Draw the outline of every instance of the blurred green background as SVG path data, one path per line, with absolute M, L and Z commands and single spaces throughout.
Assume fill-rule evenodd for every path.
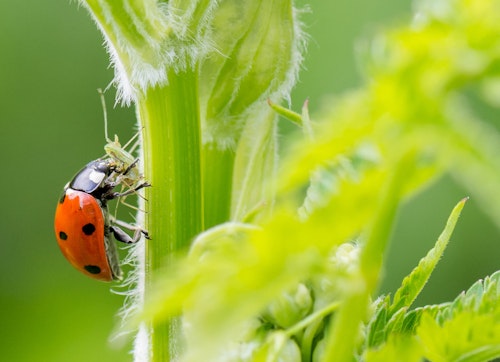
M 116 314 L 124 298 L 109 291 L 116 286 L 91 280 L 75 271 L 62 257 L 53 235 L 53 214 L 57 199 L 64 185 L 85 163 L 102 155 L 104 142 L 102 111 L 96 89 L 106 87 L 113 77 L 101 36 L 85 10 L 73 0 L 46 2 L 0 1 L 0 122 L 1 186 L 2 194 L 0 270 L 0 359 L 6 361 L 130 361 L 129 346 L 121 349 L 111 348 L 108 340 L 117 320 Z M 304 99 L 309 97 L 311 112 L 319 110 L 331 94 L 347 90 L 361 83 L 354 55 L 357 40 L 368 37 L 373 30 L 408 20 L 412 2 L 399 0 L 374 1 L 368 0 L 333 1 L 311 0 L 309 13 L 302 15 L 310 37 L 309 49 L 299 83 L 293 95 L 293 107 L 299 110 Z M 444 258 L 418 301 L 418 305 L 448 301 L 479 279 L 498 269 L 500 264 L 499 232 L 471 199 L 467 205 Z M 404 277 L 433 244 L 440 232 L 451 209 L 467 193 L 446 177 L 402 208 L 391 246 L 383 291 L 393 291 Z M 134 109 L 112 108 L 114 96 L 111 90 L 107 94 L 110 131 L 125 140 L 133 134 Z M 285 124 L 282 132 L 288 132 L 293 127 Z

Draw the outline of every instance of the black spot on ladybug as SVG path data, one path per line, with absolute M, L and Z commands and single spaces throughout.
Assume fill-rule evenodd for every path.
M 99 266 L 91 265 L 88 265 L 84 266 L 84 268 L 85 270 L 92 274 L 99 274 L 101 272 L 101 268 Z
M 66 233 L 62 231 L 60 231 L 59 234 L 59 238 L 62 240 L 67 240 L 68 237 Z
M 92 223 L 88 223 L 82 227 L 82 230 L 85 235 L 92 235 L 96 229 L 94 225 Z

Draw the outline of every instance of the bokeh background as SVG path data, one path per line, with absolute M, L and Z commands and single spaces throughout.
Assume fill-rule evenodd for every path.
M 1 185 L 0 252 L 0 359 L 7 361 L 130 361 L 129 346 L 119 349 L 110 347 L 108 339 L 117 321 L 116 313 L 123 302 L 123 296 L 111 293 L 112 285 L 93 281 L 73 270 L 61 255 L 53 235 L 53 213 L 61 189 L 77 170 L 89 161 L 102 155 L 104 142 L 102 111 L 96 89 L 106 87 L 113 78 L 101 36 L 87 13 L 76 1 L 0 1 L 0 181 Z M 407 0 L 340 0 L 334 1 L 310 0 L 310 13 L 302 15 L 310 37 L 309 49 L 299 83 L 293 94 L 293 107 L 297 110 L 308 96 L 313 115 L 335 95 L 352 88 L 361 82 L 355 58 L 356 43 L 378 29 L 403 22 L 410 17 L 411 2 Z M 451 300 L 475 281 L 500 268 L 499 232 L 471 199 L 466 206 L 447 252 L 417 303 L 421 305 Z M 388 267 L 382 289 L 387 292 L 394 291 L 402 279 L 435 242 L 451 209 L 467 193 L 448 178 L 444 178 L 402 207 L 388 257 Z M 133 133 L 134 110 L 112 106 L 114 97 L 112 90 L 107 95 L 110 131 L 126 141 Z M 282 133 L 293 131 L 293 127 L 284 123 Z

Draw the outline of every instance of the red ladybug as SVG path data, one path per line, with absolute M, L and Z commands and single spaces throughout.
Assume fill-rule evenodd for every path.
M 143 182 L 121 193 L 113 191 L 116 186 L 123 185 L 123 177 L 127 175 L 132 168 L 136 167 L 136 161 L 124 168 L 118 166 L 112 158 L 95 160 L 86 165 L 65 187 L 56 209 L 55 220 L 55 231 L 57 240 L 62 253 L 74 267 L 83 273 L 93 278 L 104 281 L 109 281 L 121 279 L 122 273 L 120 268 L 116 245 L 111 240 L 111 234 L 119 241 L 129 244 L 137 242 L 140 238 L 141 234 L 148 238 L 148 233 L 140 228 L 130 227 L 135 230 L 134 237 L 130 236 L 116 225 L 120 221 L 112 220 L 108 212 L 107 202 L 112 199 L 131 194 L 144 187 L 150 186 L 148 182 Z M 121 226 L 127 225 L 120 222 Z

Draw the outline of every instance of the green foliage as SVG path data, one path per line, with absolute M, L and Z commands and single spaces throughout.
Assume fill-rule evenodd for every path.
M 496 272 L 485 280 L 476 282 L 468 291 L 463 293 L 452 302 L 440 305 L 428 306 L 416 309 L 408 313 L 397 313 L 393 316 L 398 315 L 398 323 L 378 323 L 385 331 L 386 340 L 379 347 L 366 351 L 366 361 L 381 361 L 390 356 L 404 356 L 404 360 L 420 360 L 424 357 L 432 361 L 488 361 L 500 357 L 500 329 L 498 325 L 500 313 L 499 301 L 500 273 Z M 387 308 L 381 308 L 378 314 L 380 319 L 382 315 L 386 316 Z
M 270 97 L 280 100 L 288 94 L 293 83 L 298 62 L 294 58 L 300 56 L 293 44 L 301 39 L 294 24 L 293 6 L 291 1 L 221 1 L 213 15 L 213 22 L 210 40 L 217 48 L 217 52 L 212 52 L 208 58 L 201 62 L 200 83 L 202 115 L 205 120 L 203 131 L 206 143 L 215 143 L 217 147 L 227 148 L 236 146 L 243 127 L 246 111 L 258 101 Z M 263 106 L 259 103 L 259 109 Z
M 144 271 L 138 278 L 145 281 L 144 306 L 133 323 L 143 323 L 154 360 L 176 359 L 181 353 L 184 360 L 286 361 L 421 360 L 481 360 L 498 356 L 497 274 L 475 286 L 452 303 L 409 310 L 443 254 L 465 200 L 458 203 L 436 245 L 403 282 L 392 301 L 388 295 L 373 302 L 384 268 L 384 258 L 400 204 L 447 172 L 461 182 L 496 221 L 500 220 L 500 200 L 496 190 L 500 182 L 500 135 L 483 123 L 475 113 L 474 101 L 498 106 L 500 6 L 497 1 L 436 0 L 419 2 L 413 22 L 375 35 L 363 56 L 367 84 L 336 99 L 312 124 L 305 104 L 301 116 L 278 105 L 290 91 L 300 59 L 301 34 L 291 2 L 192 1 L 191 7 L 175 2 L 136 1 L 98 7 L 94 1 L 87 2 L 105 33 L 116 64 L 125 64 L 118 81 L 128 80 L 122 89 L 131 89 L 144 130 L 145 177 L 154 185 L 148 192 L 146 224 L 154 239 L 147 249 Z M 304 134 L 295 139 L 276 172 L 276 111 L 303 127 Z M 146 64 L 151 64 L 151 72 L 141 79 Z M 185 247 L 197 233 L 188 256 Z M 133 21 L 130 33 L 120 25 Z M 277 96 L 268 106 L 263 99 Z M 183 333 L 177 316 L 182 313 Z M 224 206 L 215 205 L 219 196 Z
M 435 314 L 423 313 L 421 322 L 417 331 L 417 335 L 421 340 L 425 350 L 425 354 L 429 359 L 439 361 L 454 359 L 464 361 L 471 361 L 490 360 L 500 357 L 500 330 L 498 326 L 500 311 L 498 300 L 500 295 L 500 273 L 496 272 L 485 280 L 476 282 L 468 291 L 460 295 L 449 305 L 439 308 Z
M 371 320 L 368 324 L 366 342 L 367 347 L 374 348 L 385 342 L 393 335 L 397 335 L 413 333 L 418 325 L 421 316 L 423 312 L 430 313 L 431 307 L 428 307 L 407 313 L 411 305 L 423 288 L 442 255 L 448 243 L 461 211 L 465 203 L 466 199 L 464 199 L 455 207 L 449 219 L 445 228 L 436 243 L 435 247 L 431 249 L 425 257 L 421 259 L 417 266 L 403 281 L 401 286 L 396 292 L 391 303 L 390 296 L 382 297 L 375 303 L 375 311 Z M 432 308 L 433 312 L 438 308 L 444 308 L 444 306 L 440 306 Z
M 390 316 L 397 312 L 402 308 L 409 308 L 425 285 L 431 274 L 445 250 L 457 221 L 459 215 L 465 203 L 466 199 L 464 199 L 457 205 L 450 216 L 445 229 L 438 239 L 434 248 L 430 250 L 426 256 L 422 258 L 417 267 L 403 280 L 402 285 L 396 292 L 389 312 Z

